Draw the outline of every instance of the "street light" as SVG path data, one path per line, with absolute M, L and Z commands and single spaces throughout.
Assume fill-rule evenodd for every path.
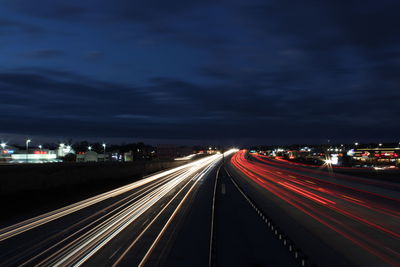
M 6 146 L 6 143 L 2 142 L 0 145 L 2 148 L 4 150 Z
M 106 148 L 106 144 L 104 143 L 102 145 L 104 150 L 104 154 L 105 156 Z
M 379 143 L 379 147 L 383 146 L 382 145 L 382 143 Z
M 28 139 L 26 141 L 26 160 L 28 163 L 28 158 L 29 148 L 29 144 L 31 141 L 32 140 Z
M 42 145 L 39 145 L 38 148 L 40 149 L 40 153 L 42 150 Z
M 92 147 L 90 146 L 88 146 L 88 150 L 91 151 L 92 149 Z

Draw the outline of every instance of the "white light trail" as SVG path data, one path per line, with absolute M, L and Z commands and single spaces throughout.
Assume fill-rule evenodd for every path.
M 42 225 L 67 215 L 103 201 L 112 197 L 114 197 L 129 191 L 166 176 L 174 173 L 180 170 L 192 167 L 201 165 L 208 161 L 211 157 L 207 157 L 178 167 L 173 169 L 156 174 L 141 180 L 96 196 L 87 199 L 47 213 L 38 216 L 7 227 L 0 230 L 0 242 L 14 236 L 35 228 Z
M 67 227 L 74 232 L 48 247 L 23 263 L 28 264 L 46 255 L 38 265 L 43 266 L 62 266 L 67 265 L 80 266 L 89 259 L 148 210 L 156 205 L 169 194 L 173 193 L 173 199 L 189 185 L 192 186 L 179 204 L 146 254 L 144 260 L 150 255 L 153 249 L 184 201 L 201 178 L 222 161 L 222 154 L 216 154 L 148 177 L 141 180 L 65 207 L 27 220 L 0 230 L 0 241 L 2 241 L 30 230 L 110 198 L 120 195 L 138 187 L 146 186 L 135 191 L 129 196 L 115 202 L 102 210 L 107 212 L 98 217 L 92 215 Z M 169 200 L 165 206 L 159 210 L 149 224 L 138 236 L 134 242 L 136 242 L 173 200 Z M 223 154 L 226 156 L 238 150 L 230 150 Z M 93 217 L 94 221 L 87 224 L 83 223 Z M 73 231 L 81 222 L 84 226 Z

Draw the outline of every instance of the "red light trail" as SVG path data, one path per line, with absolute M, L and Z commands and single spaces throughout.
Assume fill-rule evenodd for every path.
M 399 267 L 400 261 L 400 254 L 399 250 L 400 244 L 400 203 L 398 199 L 362 189 L 356 188 L 347 184 L 339 179 L 323 179 L 330 174 L 322 171 L 308 169 L 275 161 L 267 160 L 255 154 L 251 154 L 252 159 L 247 159 L 246 151 L 241 150 L 232 157 L 231 163 L 248 178 L 283 201 L 327 227 L 359 247 L 380 259 L 387 264 Z M 299 174 L 300 170 L 308 174 Z M 343 180 L 349 176 L 342 176 Z M 282 169 L 283 166 L 290 170 Z

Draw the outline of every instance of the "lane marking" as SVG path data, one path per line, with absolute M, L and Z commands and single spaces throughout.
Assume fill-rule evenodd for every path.
M 109 258 L 110 260 L 114 255 L 115 257 L 115 254 L 123 247 L 119 247 Z
M 209 254 L 209 262 L 208 266 L 211 267 L 212 265 L 212 256 L 213 240 L 214 230 L 215 204 L 216 194 L 217 190 L 217 186 L 219 175 L 220 170 L 223 165 L 223 162 L 219 167 L 217 171 L 214 185 L 213 198 L 212 205 L 211 224 L 210 235 Z

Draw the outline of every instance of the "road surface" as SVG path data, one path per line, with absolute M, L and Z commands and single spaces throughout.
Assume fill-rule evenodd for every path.
M 227 169 L 230 175 L 236 180 L 239 185 L 280 227 L 313 262 L 321 266 L 400 266 L 400 216 L 399 185 L 342 175 L 332 176 L 324 172 L 276 162 L 256 155 L 249 155 L 244 151 L 240 151 L 232 157 L 231 164 Z
M 0 266 L 190 266 L 298 266 L 300 262 L 296 260 L 269 227 L 259 213 L 251 206 L 230 176 L 223 163 L 222 155 L 213 155 L 173 169 L 155 174 L 133 183 L 62 208 L 0 229 Z M 225 153 L 225 162 L 229 162 L 234 150 Z
M 47 266 L 77 266 L 81 265 L 98 266 L 110 266 L 114 265 L 127 266 L 145 265 L 158 257 L 153 253 L 174 219 L 187 204 L 187 200 L 198 188 L 211 172 L 215 170 L 220 164 L 222 155 L 213 155 L 173 169 L 153 175 L 136 182 L 62 208 L 22 222 L 9 226 L 0 230 L 0 266 L 30 266 L 34 265 Z

